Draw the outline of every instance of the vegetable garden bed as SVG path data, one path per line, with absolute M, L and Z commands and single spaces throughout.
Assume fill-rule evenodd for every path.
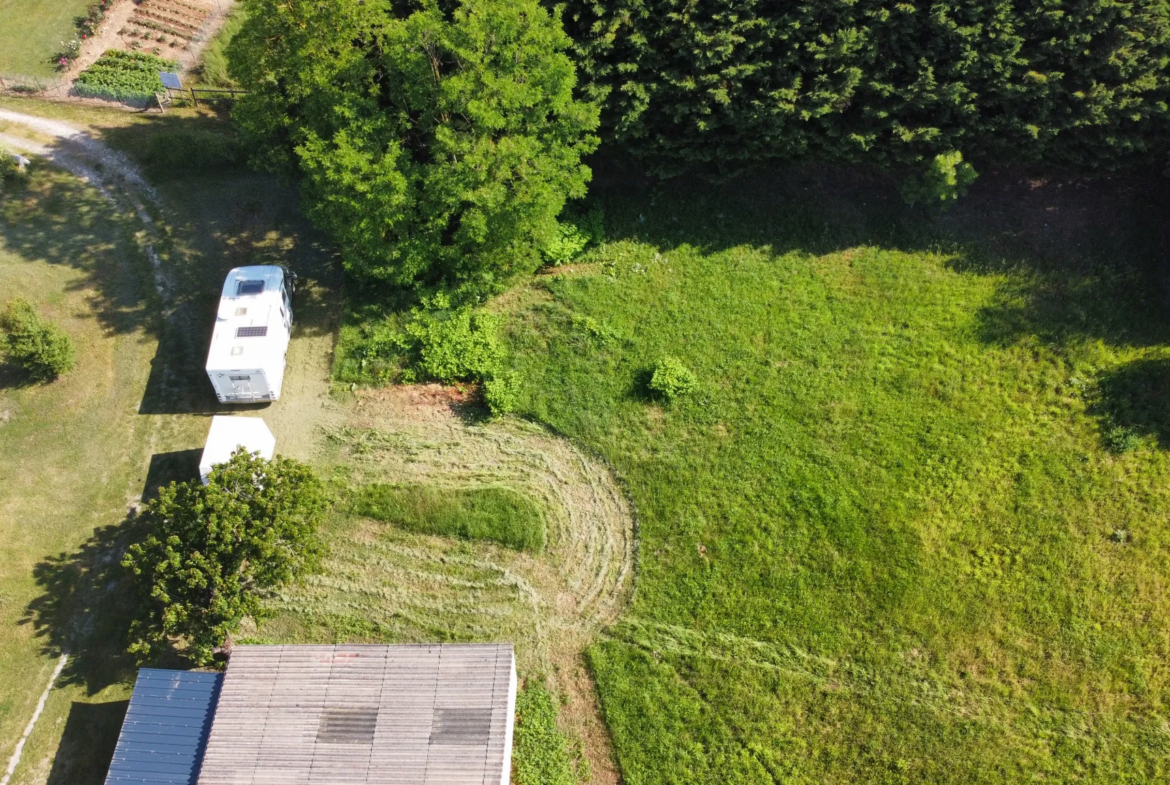
M 179 66 L 176 62 L 145 53 L 108 50 L 96 62 L 80 74 L 74 84 L 75 93 L 83 96 L 121 100 L 145 100 L 162 91 L 163 87 L 158 75 L 158 71 L 173 71 Z

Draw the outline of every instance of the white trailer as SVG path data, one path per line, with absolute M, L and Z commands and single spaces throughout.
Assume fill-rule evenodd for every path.
M 260 457 L 266 460 L 271 460 L 275 451 L 275 438 L 262 419 L 255 417 L 233 416 L 213 416 L 211 426 L 200 461 L 199 471 L 203 484 L 208 484 L 209 476 L 214 466 L 228 462 L 236 448 L 242 447 L 250 453 L 259 453 Z
M 248 266 L 232 269 L 225 280 L 205 369 L 221 403 L 251 403 L 279 400 L 293 316 L 291 306 L 295 277 L 285 268 L 278 266 Z

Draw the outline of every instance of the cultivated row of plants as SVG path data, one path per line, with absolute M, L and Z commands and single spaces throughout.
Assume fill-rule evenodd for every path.
M 75 80 L 74 89 L 79 95 L 120 100 L 149 98 L 164 89 L 158 75 L 158 71 L 173 71 L 179 66 L 176 62 L 145 53 L 108 50 L 95 63 L 83 71 Z

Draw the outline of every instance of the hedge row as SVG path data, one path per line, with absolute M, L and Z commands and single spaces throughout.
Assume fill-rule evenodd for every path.
M 977 162 L 1011 160 L 1081 168 L 1116 167 L 1164 156 L 1169 129 L 1170 6 L 1163 0 L 944 0 L 933 2 L 869 0 L 568 0 L 564 17 L 587 94 L 604 105 L 603 124 L 611 139 L 668 171 L 707 164 L 726 169 L 766 160 L 811 157 L 875 163 L 886 168 L 917 167 L 951 151 Z

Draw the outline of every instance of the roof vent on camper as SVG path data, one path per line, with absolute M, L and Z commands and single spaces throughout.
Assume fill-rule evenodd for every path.
M 266 324 L 263 326 L 241 326 L 236 329 L 236 338 L 259 337 L 263 337 L 267 335 L 268 328 Z
M 237 296 L 254 295 L 262 293 L 265 287 L 265 282 L 262 280 L 240 280 L 237 286 Z

